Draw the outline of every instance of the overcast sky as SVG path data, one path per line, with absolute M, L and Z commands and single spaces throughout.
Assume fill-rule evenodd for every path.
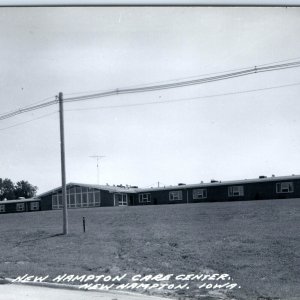
M 0 85 L 1 113 L 5 113 L 48 98 L 63 92 L 66 98 L 92 92 L 178 79 L 183 80 L 195 76 L 226 71 L 300 57 L 300 8 L 266 8 L 138 7 L 93 8 L 0 8 Z M 96 160 L 88 157 L 92 155 L 106 155 L 100 162 L 100 183 L 137 185 L 141 187 L 157 185 L 158 180 L 163 185 L 206 182 L 212 179 L 223 180 L 254 178 L 261 176 L 300 174 L 300 122 L 299 85 L 257 92 L 156 104 L 115 108 L 100 108 L 107 106 L 175 100 L 222 94 L 296 83 L 300 83 L 300 68 L 244 76 L 229 80 L 176 89 L 130 95 L 121 95 L 75 103 L 65 103 L 65 129 L 67 182 L 97 183 Z M 11 128 L 6 127 L 37 118 L 58 110 L 58 106 L 53 106 L 0 121 L 0 177 L 14 180 L 26 180 L 39 187 L 39 193 L 61 185 L 60 164 L 59 120 L 57 113 Z

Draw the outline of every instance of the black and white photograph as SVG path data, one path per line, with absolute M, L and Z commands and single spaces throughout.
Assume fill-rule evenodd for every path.
M 300 52 L 300 7 L 216 6 L 125 6 L 38 6 L 0 7 L 0 155 L 0 299 L 7 300 L 93 300 L 300 300 Z

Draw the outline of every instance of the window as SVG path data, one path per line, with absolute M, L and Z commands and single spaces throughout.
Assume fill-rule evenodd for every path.
M 182 200 L 182 191 L 173 191 L 169 192 L 169 201 L 178 201 Z
M 82 207 L 88 207 L 88 193 L 83 193 L 82 196 Z
M 202 199 L 207 198 L 207 189 L 194 189 L 193 192 L 193 198 L 194 200 L 198 199 Z
M 16 206 L 16 211 L 24 211 L 25 207 L 24 203 L 17 203 Z
M 232 186 L 228 187 L 228 195 L 229 197 L 240 196 L 244 196 L 244 187 L 242 186 Z
M 119 200 L 119 206 L 127 206 L 127 195 L 126 194 L 122 194 L 120 199 Z
M 294 192 L 293 182 L 282 182 L 280 183 L 276 183 L 276 193 L 290 193 Z
M 81 207 L 82 197 L 82 195 L 80 194 L 76 194 L 76 202 L 75 206 L 78 208 Z
M 75 187 L 71 187 L 71 188 L 67 190 L 67 193 L 70 194 L 74 194 L 76 189 Z
M 62 195 L 60 194 L 55 194 L 53 195 L 52 196 L 52 209 L 58 209 L 62 208 Z
M 69 208 L 73 208 L 90 207 L 100 206 L 100 191 L 95 189 L 87 189 L 85 186 L 84 188 L 78 187 L 70 187 L 67 191 L 67 204 Z M 61 209 L 63 206 L 62 199 L 62 195 L 60 194 L 56 194 L 52 195 L 52 209 Z
M 120 194 L 114 194 L 115 205 L 122 206 L 126 206 L 128 205 L 127 200 L 127 196 L 126 194 L 122 194 L 118 193 Z
M 58 204 L 58 200 L 57 195 L 52 195 L 52 209 L 58 209 L 59 208 Z
M 30 210 L 34 211 L 35 210 L 39 210 L 39 202 L 31 202 L 30 205 Z
M 72 208 L 76 207 L 75 198 L 75 194 L 70 194 L 68 198 L 68 207 Z
M 95 206 L 100 206 L 100 191 L 95 191 Z
M 5 205 L 0 205 L 0 212 L 5 212 Z
M 89 193 L 88 194 L 88 206 L 91 207 L 95 206 L 94 194 L 95 193 L 91 192 Z
M 139 203 L 151 203 L 151 194 L 149 193 L 145 193 L 147 194 L 139 194 Z

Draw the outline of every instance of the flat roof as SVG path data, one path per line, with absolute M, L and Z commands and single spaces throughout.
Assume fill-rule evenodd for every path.
M 158 187 L 152 188 L 144 188 L 146 189 L 141 188 L 136 190 L 138 193 L 155 191 L 170 190 L 176 190 L 194 188 L 200 188 L 217 186 L 232 185 L 237 185 L 253 183 L 259 183 L 277 181 L 286 181 L 291 180 L 300 179 L 300 175 L 291 175 L 289 176 L 280 176 L 276 177 L 276 176 L 260 178 L 251 179 L 237 180 L 223 181 L 219 181 L 207 183 L 187 184 L 183 184 L 171 186 Z
M 67 189 L 73 186 L 77 186 L 97 189 L 107 191 L 111 193 L 143 193 L 155 191 L 172 190 L 176 190 L 185 189 L 211 187 L 216 186 L 233 185 L 237 185 L 253 183 L 259 183 L 277 181 L 300 180 L 300 175 L 290 175 L 288 176 L 275 176 L 259 178 L 238 180 L 222 181 L 211 182 L 207 183 L 185 184 L 169 186 L 146 188 L 121 187 L 116 186 L 104 185 L 91 184 L 79 183 L 71 183 L 73 182 L 67 184 Z M 46 196 L 46 195 L 54 193 L 60 190 L 61 186 L 46 192 L 39 194 L 38 197 Z M 21 201 L 19 200 L 8 200 L 11 201 Z M 32 201 L 34 200 L 27 199 L 26 200 Z

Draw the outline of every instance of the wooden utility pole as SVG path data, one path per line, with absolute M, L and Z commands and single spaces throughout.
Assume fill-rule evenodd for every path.
M 63 233 L 64 235 L 68 234 L 68 223 L 67 202 L 66 181 L 65 160 L 65 154 L 64 133 L 64 123 L 63 102 L 63 93 L 59 92 L 59 105 L 60 125 L 60 135 L 61 155 L 61 168 L 62 188 L 62 194 L 63 214 Z

